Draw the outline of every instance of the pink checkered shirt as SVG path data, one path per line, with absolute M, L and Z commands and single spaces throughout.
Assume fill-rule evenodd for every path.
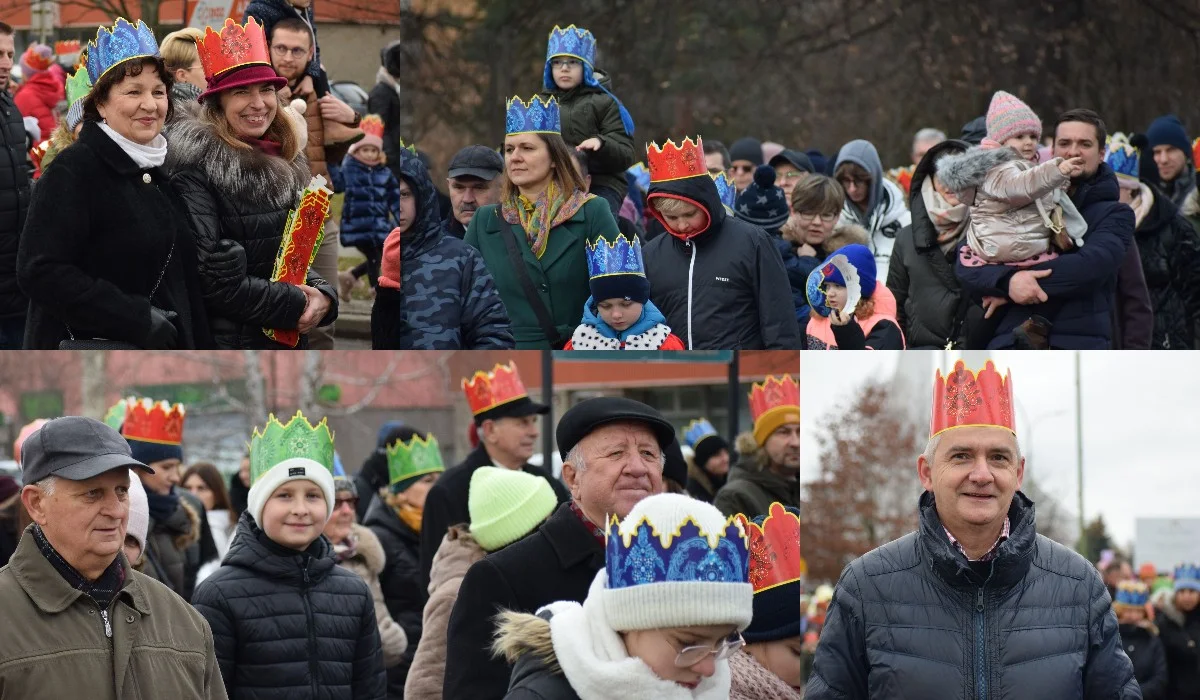
M 1000 535 L 992 546 L 983 556 L 976 560 L 971 560 L 959 542 L 948 529 L 943 528 L 947 535 L 951 544 L 966 556 L 969 561 L 974 561 L 987 562 L 996 558 L 998 549 L 1003 542 L 1009 538 L 1010 532 L 1010 520 L 1006 517 L 1004 521 Z

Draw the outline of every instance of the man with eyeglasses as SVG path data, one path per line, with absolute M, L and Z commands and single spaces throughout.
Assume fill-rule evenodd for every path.
M 812 161 L 805 153 L 789 149 L 785 149 L 771 159 L 768 164 L 776 171 L 776 185 L 783 190 L 785 196 L 790 200 L 794 187 L 808 175 L 815 172 Z
M 730 148 L 731 163 L 729 171 L 733 179 L 736 191 L 740 194 L 752 183 L 755 168 L 764 163 L 762 144 L 759 140 L 752 137 L 744 137 L 734 142 Z
M 715 140 L 705 140 L 703 144 L 703 150 L 705 158 L 706 169 L 710 174 L 715 176 L 729 171 L 731 167 L 731 157 L 729 151 L 722 142 L 714 139 Z

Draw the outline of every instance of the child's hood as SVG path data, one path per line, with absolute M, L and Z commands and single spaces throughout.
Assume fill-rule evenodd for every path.
M 1016 151 L 1009 147 L 985 148 L 976 146 L 960 154 L 947 155 L 937 161 L 937 176 L 942 185 L 957 193 L 980 187 L 991 170 L 1008 162 L 1024 160 Z

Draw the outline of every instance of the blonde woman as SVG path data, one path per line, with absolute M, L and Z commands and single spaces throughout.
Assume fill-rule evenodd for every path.
M 165 66 L 175 80 L 169 93 L 174 113 L 173 121 L 180 118 L 193 118 L 198 115 L 200 105 L 197 98 L 206 89 L 207 84 L 197 48 L 197 41 L 203 37 L 203 31 L 189 27 L 171 33 L 164 37 L 160 45 L 160 50 Z

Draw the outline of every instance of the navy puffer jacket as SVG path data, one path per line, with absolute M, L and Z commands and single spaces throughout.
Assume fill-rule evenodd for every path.
M 1124 651 L 1108 593 L 1096 568 L 1075 552 L 1036 533 L 1033 502 L 1018 491 L 1009 510 L 1011 533 L 991 562 L 970 562 L 950 543 L 936 511 L 933 494 L 926 492 L 920 499 L 920 530 L 873 550 L 847 566 L 837 584 L 815 656 L 813 675 L 806 689 L 806 700 L 850 699 L 925 700 L 1013 700 L 1021 698 L 1064 700 L 1128 700 L 1142 698 L 1131 662 Z
M 347 154 L 341 164 L 330 168 L 332 182 L 336 191 L 344 192 L 340 234 L 340 241 L 343 246 L 350 247 L 368 246 L 382 249 L 386 237 L 399 222 L 399 185 L 396 176 L 388 166 L 383 164 L 369 166 Z
M 355 574 L 336 565 L 327 539 L 320 537 L 303 553 L 282 547 L 265 536 L 248 512 L 242 514 L 234 539 L 219 569 L 197 587 L 192 602 L 212 627 L 217 659 L 230 700 L 347 700 L 382 699 L 386 697 L 386 677 L 372 598 L 366 583 Z

